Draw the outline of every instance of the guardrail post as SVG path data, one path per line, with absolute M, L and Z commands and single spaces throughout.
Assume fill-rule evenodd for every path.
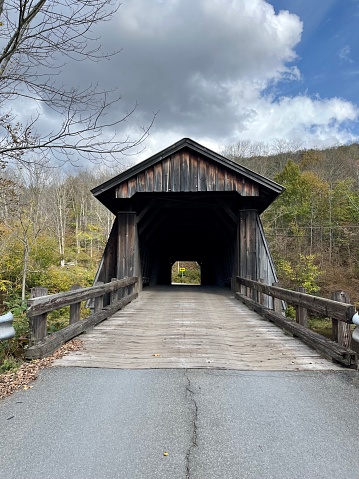
M 31 333 L 31 343 L 35 343 L 44 339 L 47 333 L 47 313 L 32 317 L 29 322 Z M 43 287 L 35 287 L 31 289 L 31 293 L 30 298 L 34 298 L 38 297 L 47 296 L 48 294 L 48 289 Z
M 70 305 L 70 315 L 69 324 L 72 324 L 79 321 L 80 320 L 80 316 L 81 302 L 73 304 Z M 81 286 L 80 286 L 76 284 L 70 288 L 70 291 L 81 289 Z
M 94 300 L 94 313 L 96 313 L 102 310 L 103 308 L 104 297 L 102 294 L 101 296 L 95 297 Z M 95 283 L 95 286 L 103 285 L 105 283 L 101 281 L 99 281 Z
M 308 312 L 306 308 L 300 306 L 296 306 L 296 322 L 301 325 L 305 327 L 308 327 Z M 306 288 L 305 288 L 301 286 L 297 288 L 297 291 L 301 293 L 306 293 Z
M 351 348 L 351 337 L 352 339 L 351 333 L 350 324 L 346 323 L 342 321 L 338 321 L 337 319 L 332 318 L 332 340 L 337 342 L 340 345 L 349 349 Z M 348 293 L 341 291 L 336 291 L 332 293 L 332 299 L 344 303 L 350 303 L 350 299 Z

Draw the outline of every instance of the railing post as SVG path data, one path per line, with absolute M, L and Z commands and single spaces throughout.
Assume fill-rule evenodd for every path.
M 73 304 L 70 305 L 70 315 L 69 324 L 72 324 L 80 320 L 80 316 L 81 302 Z M 70 291 L 81 289 L 81 286 L 76 284 L 70 288 Z
M 277 313 L 282 314 L 282 301 L 279 299 L 275 297 L 273 297 L 273 310 Z M 272 285 L 278 287 L 279 287 L 279 283 L 277 282 L 273 282 Z
M 247 286 L 246 288 L 246 292 L 245 294 L 248 298 L 252 299 L 252 290 L 251 288 Z M 251 279 L 249 275 L 246 275 L 246 279 Z
M 296 322 L 301 325 L 305 327 L 308 327 L 308 313 L 307 309 L 301 306 L 296 306 Z M 297 291 L 301 293 L 306 293 L 306 288 L 305 288 L 301 286 L 297 288 Z
M 47 313 L 45 313 L 40 315 L 30 318 L 29 324 L 31 333 L 31 343 L 35 343 L 44 339 L 47 333 Z M 35 287 L 31 289 L 30 299 L 31 298 L 47 296 L 48 292 L 48 289 L 43 287 Z
M 118 294 L 122 291 L 122 287 L 121 289 L 118 289 L 110 293 L 110 304 L 112 304 L 116 302 L 120 299 L 120 294 Z M 117 278 L 113 278 L 112 277 L 111 282 L 113 282 L 117 281 Z
M 350 324 L 346 323 L 342 321 L 338 321 L 337 319 L 332 318 L 332 340 L 338 342 L 338 344 L 349 349 L 350 349 L 351 345 L 351 333 Z M 332 293 L 332 298 L 333 300 L 345 303 L 350 303 L 350 299 L 348 293 L 341 291 L 336 291 Z
M 94 300 L 94 313 L 96 313 L 102 310 L 103 308 L 104 297 L 102 294 L 101 296 L 95 297 Z M 95 283 L 95 286 L 102 285 L 105 283 L 101 281 L 99 281 Z
M 264 305 L 264 293 L 259 291 L 257 293 L 258 297 L 257 299 L 259 304 Z M 262 278 L 258 280 L 260 283 L 264 283 L 264 278 L 263 280 Z

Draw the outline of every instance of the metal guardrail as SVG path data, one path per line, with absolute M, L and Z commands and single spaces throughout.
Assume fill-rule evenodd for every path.
M 359 342 L 359 314 L 357 313 L 353 316 L 352 321 L 356 326 L 356 327 L 353 332 L 352 337 L 352 338 L 354 341 Z
M 12 338 L 15 336 L 15 332 L 14 328 L 12 324 L 13 320 L 13 315 L 10 311 L 4 315 L 0 316 L 0 341 L 3 340 L 7 340 Z

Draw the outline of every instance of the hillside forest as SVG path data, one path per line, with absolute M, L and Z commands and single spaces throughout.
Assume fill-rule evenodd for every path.
M 270 146 L 243 141 L 227 148 L 222 154 L 246 167 L 283 185 L 287 189 L 261 216 L 281 285 L 292 289 L 303 285 L 309 293 L 330 297 L 331 291 L 343 289 L 349 292 L 352 303 L 358 303 L 359 296 L 359 144 L 322 149 L 304 150 L 289 142 L 277 142 Z M 0 313 L 11 309 L 19 319 L 16 336 L 26 343 L 25 302 L 33 286 L 46 286 L 51 294 L 67 290 L 74 284 L 91 286 L 114 218 L 91 194 L 91 188 L 120 173 L 122 169 L 94 166 L 90 169 L 79 168 L 68 172 L 47 166 L 36 161 L 19 167 L 3 165 L 0 175 Z M 15 351 L 1 347 L 0 364 Z M 189 274 L 197 274 L 186 264 L 185 280 L 195 281 Z M 61 327 L 60 320 L 55 318 L 50 328 Z M 178 275 L 177 281 L 183 282 L 183 275 Z
M 359 144 L 322 149 L 302 150 L 290 142 L 279 141 L 271 145 L 272 154 L 266 154 L 268 146 L 244 141 L 228 148 L 225 152 L 226 156 L 246 167 L 283 185 L 287 190 L 262 214 L 262 220 L 281 285 L 285 287 L 294 288 L 298 286 L 305 286 L 308 293 L 329 297 L 331 292 L 342 288 L 348 292 L 353 303 L 359 302 Z

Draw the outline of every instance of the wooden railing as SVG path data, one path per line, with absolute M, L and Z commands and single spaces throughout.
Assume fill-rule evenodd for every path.
M 297 292 L 251 280 L 246 278 L 236 277 L 238 288 L 235 297 L 269 320 L 298 337 L 311 346 L 325 355 L 349 367 L 357 367 L 357 354 L 350 349 L 351 336 L 350 325 L 356 310 L 354 306 L 343 301 L 347 298 L 340 294 L 334 295 L 335 300 L 318 297 L 305 293 L 304 288 Z M 307 323 L 308 312 L 318 314 L 332 319 L 332 341 L 307 328 Z M 296 310 L 296 321 L 288 319 L 283 315 L 282 302 L 294 306 Z M 264 306 L 263 294 L 273 298 L 273 309 Z
M 122 279 L 114 279 L 109 283 L 98 282 L 95 286 L 84 288 L 77 286 L 66 292 L 48 295 L 46 288 L 33 288 L 32 295 L 28 302 L 27 316 L 29 320 L 31 335 L 31 345 L 24 354 L 27 359 L 41 358 L 52 353 L 61 345 L 112 315 L 137 297 L 138 293 L 133 291 L 138 279 L 134 277 Z M 47 336 L 47 313 L 70 305 L 69 325 L 61 330 Z M 80 308 L 82 301 L 93 300 L 93 312 L 86 318 L 80 321 Z M 105 297 L 109 304 L 104 306 Z

